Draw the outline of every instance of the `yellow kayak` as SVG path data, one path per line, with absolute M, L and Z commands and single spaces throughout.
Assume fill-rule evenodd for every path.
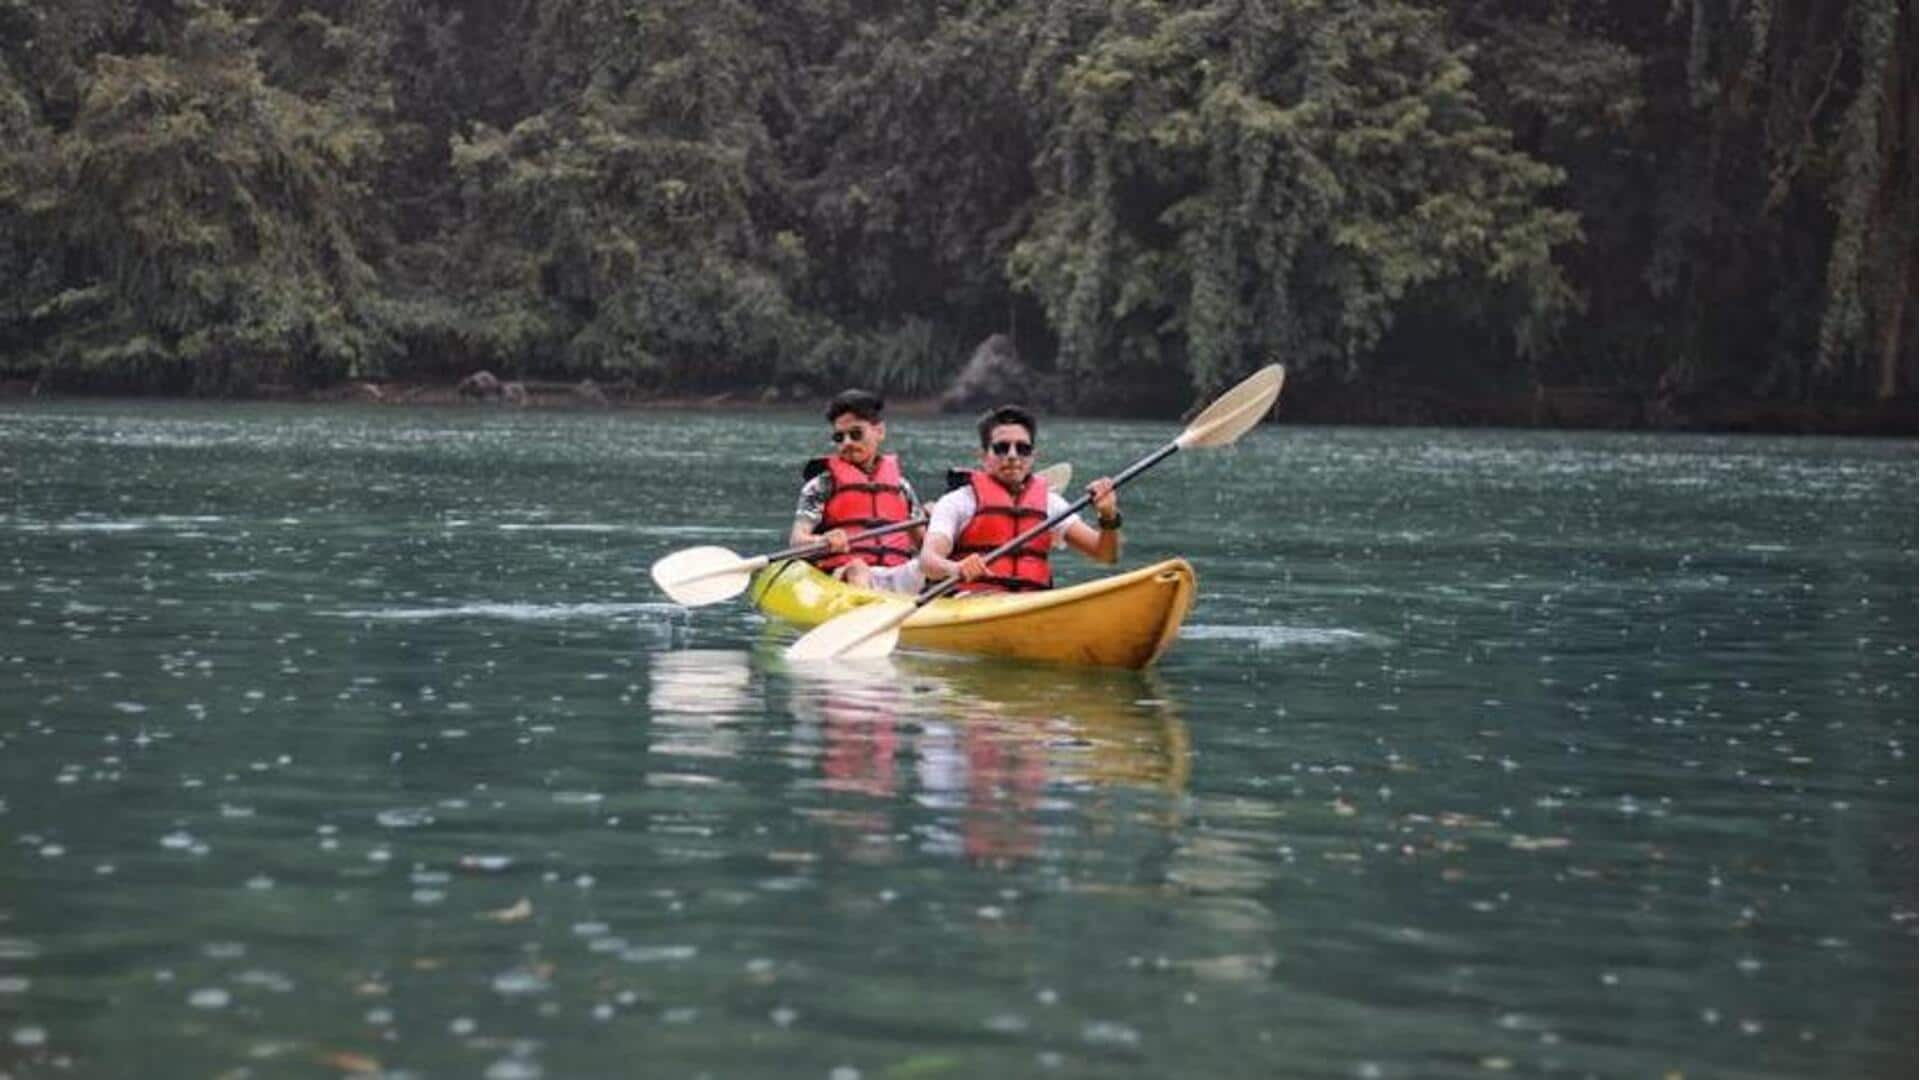
M 901 643 L 907 647 L 1086 665 L 1140 668 L 1151 664 L 1171 645 L 1192 603 L 1195 573 L 1184 559 L 1171 559 L 1129 572 L 1049 591 L 940 598 L 931 602 L 910 616 L 901 628 Z M 786 561 L 763 567 L 755 576 L 747 594 L 762 614 L 805 628 L 893 594 L 852 587 L 802 561 Z

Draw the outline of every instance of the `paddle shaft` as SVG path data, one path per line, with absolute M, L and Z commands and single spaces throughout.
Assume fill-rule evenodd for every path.
M 1061 511 L 1030 527 L 982 557 L 986 563 L 1011 553 L 1091 504 L 1093 495 L 1083 494 Z M 1180 447 L 1176 439 L 1133 464 L 1112 478 L 1112 486 L 1115 490 L 1141 473 L 1178 451 Z M 955 589 L 963 583 L 957 573 L 922 591 L 912 603 L 915 610 Z
M 749 561 L 763 560 L 767 563 L 793 558 L 809 558 L 828 550 L 830 544 L 822 540 L 783 549 Z M 882 536 L 925 525 L 928 520 L 922 516 L 884 525 L 848 536 L 848 543 Z

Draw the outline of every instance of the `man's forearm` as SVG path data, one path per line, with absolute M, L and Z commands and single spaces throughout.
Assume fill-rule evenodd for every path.
M 922 572 L 929 581 L 943 580 L 956 572 L 955 564 L 945 557 L 951 545 L 951 540 L 945 536 L 928 534 L 921 548 L 920 557 Z

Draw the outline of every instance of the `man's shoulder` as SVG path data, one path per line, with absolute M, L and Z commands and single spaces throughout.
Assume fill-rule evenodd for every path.
M 971 488 L 961 487 L 946 492 L 937 499 L 929 512 L 929 531 L 939 532 L 945 535 L 954 535 L 974 513 L 975 503 Z

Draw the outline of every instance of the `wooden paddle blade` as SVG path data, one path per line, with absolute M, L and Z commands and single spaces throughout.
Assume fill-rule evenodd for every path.
M 919 608 L 903 600 L 888 600 L 868 604 L 822 623 L 795 641 L 784 653 L 790 662 L 811 662 L 845 659 L 874 659 L 889 655 L 897 644 L 900 626 Z
M 704 546 L 680 550 L 658 560 L 651 566 L 651 576 L 658 587 L 674 602 L 690 608 L 727 600 L 745 590 L 753 572 L 761 563 L 756 560 L 744 560 L 732 550 L 716 546 Z
M 1267 366 L 1226 392 L 1191 422 L 1175 441 L 1181 448 L 1226 446 L 1237 440 L 1260 421 L 1272 407 L 1284 384 L 1285 370 L 1280 364 Z

